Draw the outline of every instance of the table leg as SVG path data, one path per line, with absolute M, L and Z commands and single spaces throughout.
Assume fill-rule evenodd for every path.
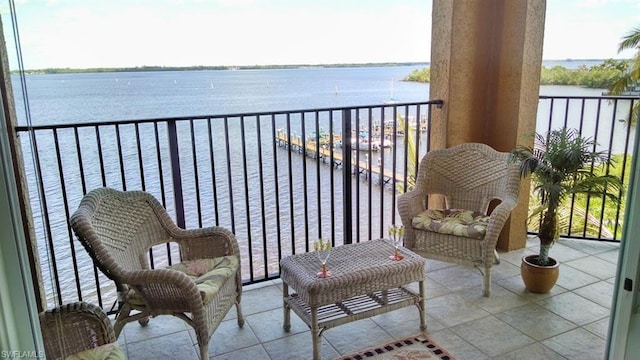
M 283 328 L 285 332 L 289 332 L 291 327 L 290 322 L 290 311 L 291 309 L 287 301 L 288 296 L 289 298 L 289 293 L 288 286 L 284 281 L 283 283 L 283 303 L 284 319 Z
M 311 330 L 313 349 L 313 360 L 321 360 L 320 354 L 321 342 L 321 338 L 318 324 L 318 320 L 317 307 L 311 307 Z
M 425 281 L 420 281 L 419 284 L 419 291 L 420 301 L 418 307 L 419 307 L 420 319 L 420 328 L 423 332 L 427 329 L 426 318 L 426 306 L 425 285 Z

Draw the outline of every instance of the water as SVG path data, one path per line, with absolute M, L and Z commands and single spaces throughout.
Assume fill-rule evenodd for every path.
M 429 84 L 400 81 L 413 70 L 425 67 L 413 66 L 335 68 L 312 68 L 256 70 L 187 71 L 26 75 L 31 118 L 34 125 L 187 116 L 260 112 L 380 104 L 393 98 L 400 102 L 428 101 L 429 95 Z M 602 94 L 602 89 L 590 89 L 573 86 L 541 86 L 540 95 L 568 95 L 581 96 Z M 26 119 L 19 79 L 15 74 L 13 80 L 19 125 L 26 125 Z M 588 61 L 544 61 L 545 67 L 558 65 L 573 68 L 583 65 L 591 66 L 602 62 L 598 60 Z
M 399 102 L 421 102 L 429 99 L 429 85 L 399 81 L 413 70 L 423 66 L 397 66 L 393 67 L 328 68 L 308 68 L 281 70 L 199 71 L 30 75 L 26 77 L 32 123 L 36 125 L 114 121 L 118 120 L 261 112 L 380 104 L 392 98 Z M 304 251 L 304 244 L 289 245 L 290 232 L 298 239 L 329 234 L 335 224 L 336 236 L 341 236 L 342 176 L 339 171 L 293 155 L 291 165 L 281 149 L 271 150 L 270 122 L 248 123 L 243 130 L 236 118 L 228 123 L 229 138 L 222 131 L 222 120 L 214 120 L 214 148 L 210 149 L 204 140 L 190 141 L 188 124 L 178 126 L 186 207 L 187 228 L 218 223 L 226 227 L 233 227 L 244 251 L 251 247 L 255 255 L 253 272 L 257 275 L 278 271 L 278 263 L 275 254 L 278 246 L 289 252 L 294 245 L 298 251 Z M 113 130 L 101 130 L 101 148 L 96 147 L 96 133 L 89 128 L 80 132 L 84 171 L 81 176 L 71 130 L 60 130 L 57 145 L 61 150 L 63 174 L 57 169 L 56 144 L 52 137 L 38 138 L 39 153 L 45 170 L 42 174 L 47 202 L 46 214 L 52 225 L 48 236 L 43 220 L 35 182 L 35 170 L 30 158 L 31 148 L 22 142 L 37 234 L 43 264 L 51 263 L 45 239 L 52 237 L 63 297 L 73 297 L 75 292 L 73 263 L 69 259 L 71 246 L 80 247 L 72 238 L 67 224 L 68 214 L 74 212 L 86 188 L 102 186 L 102 168 L 107 186 L 131 189 L 142 189 L 166 196 L 168 210 L 173 215 L 170 172 L 165 128 L 158 134 L 162 164 L 157 166 L 154 129 L 150 126 L 140 126 L 142 149 L 137 151 L 135 137 L 124 137 L 121 145 L 116 144 Z M 378 185 L 354 181 L 353 187 L 360 196 L 356 202 L 360 212 L 373 219 L 373 233 L 368 233 L 368 222 L 357 223 L 361 239 L 379 236 L 391 221 L 393 192 Z M 85 297 L 95 296 L 90 260 L 82 250 L 77 250 L 80 283 Z M 600 95 L 602 90 L 542 86 L 540 95 Z M 26 125 L 26 118 L 18 78 L 13 77 L 19 124 Z M 253 144 L 260 141 L 269 146 L 262 150 L 262 165 L 256 161 L 259 150 L 254 146 L 247 147 L 247 164 L 243 163 L 243 142 Z M 330 195 L 322 185 L 319 189 L 314 182 L 318 173 L 324 184 L 333 176 L 336 186 Z M 52 293 L 51 273 L 45 269 L 43 274 L 48 295 Z M 208 133 L 206 121 L 194 123 L 197 135 Z M 290 187 L 283 173 L 289 166 L 296 170 Z M 216 171 L 206 171 L 210 153 L 216 163 Z M 276 202 L 281 205 L 281 219 L 275 218 L 273 206 Z M 391 167 L 391 151 L 385 150 L 385 167 Z M 125 126 L 120 132 L 130 135 L 137 130 L 132 126 Z M 301 170 L 306 165 L 308 185 L 304 188 Z M 300 203 L 307 196 L 309 209 L 289 205 Z M 109 282 L 100 275 L 103 291 L 108 292 Z M 308 135 L 316 127 L 310 120 L 305 129 Z M 278 229 L 282 229 L 282 245 L 276 243 Z M 101 151 L 107 160 L 102 167 L 98 166 Z M 243 261 L 243 274 L 249 274 L 248 261 Z M 327 130 L 329 121 L 323 116 L 320 124 Z M 281 128 L 287 123 L 280 117 L 275 126 Z M 260 261 L 264 253 L 269 253 L 267 265 Z M 197 164 L 199 185 L 193 182 Z M 231 162 L 231 175 L 226 169 L 227 160 Z M 549 122 L 539 114 L 539 124 Z M 263 239 L 268 239 L 268 248 L 262 248 Z M 119 165 L 119 155 L 123 157 L 123 170 Z M 215 189 L 218 193 L 218 201 L 213 203 Z M 138 158 L 142 159 L 143 169 L 138 168 Z M 276 198 L 276 187 L 284 200 Z M 340 124 L 334 121 L 335 131 L 339 131 Z M 297 123 L 294 131 L 301 132 L 301 126 Z M 375 165 L 379 154 L 372 154 Z M 332 208 L 331 194 L 336 198 Z M 228 159 L 226 148 L 232 149 Z M 373 195 L 375 202 L 366 202 Z M 247 179 L 242 170 L 247 167 Z
M 399 81 L 413 70 L 423 66 L 398 66 L 394 67 L 318 68 L 259 70 L 188 71 L 27 75 L 27 84 L 32 121 L 34 125 L 150 118 L 242 113 L 380 104 L 393 97 L 402 102 L 428 101 L 428 84 Z M 25 124 L 20 88 L 14 86 L 18 110 L 19 124 Z M 17 85 L 18 78 L 13 76 L 13 82 Z

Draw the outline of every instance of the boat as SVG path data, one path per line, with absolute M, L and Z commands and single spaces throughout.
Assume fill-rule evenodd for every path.
M 321 128 L 318 136 L 315 131 L 310 133 L 311 134 L 307 136 L 307 141 L 309 142 L 310 141 L 315 142 L 317 138 L 319 142 L 322 145 L 326 145 L 330 143 L 331 138 L 330 134 L 322 129 Z M 341 140 L 341 136 L 338 134 L 334 134 L 333 137 L 333 143 L 335 144 Z
M 353 150 L 364 151 L 370 151 L 368 150 L 375 151 L 375 152 L 380 151 L 381 147 L 380 142 L 378 141 L 373 140 L 369 140 L 369 138 L 361 138 L 357 139 L 352 139 L 351 142 L 351 146 Z
M 390 91 L 390 95 L 389 99 L 384 101 L 384 104 L 394 104 L 398 103 L 398 101 L 394 96 L 394 82 L 392 78 L 391 83 Z
M 632 86 L 628 87 L 626 91 L 624 91 L 619 94 L 612 94 L 608 91 L 606 91 L 602 92 L 602 96 L 623 96 L 636 97 L 640 97 L 640 85 L 638 86 Z
M 388 134 L 386 135 L 385 135 L 384 139 L 382 139 L 378 136 L 374 136 L 372 139 L 373 144 L 374 143 L 376 143 L 382 148 L 390 148 L 393 146 L 393 142 Z
M 350 141 L 351 147 L 354 151 L 358 150 L 359 151 L 376 151 L 374 152 L 380 151 L 382 147 L 379 139 L 373 138 L 366 132 L 361 132 L 356 136 L 352 136 Z M 342 146 L 342 140 L 335 143 L 338 148 Z

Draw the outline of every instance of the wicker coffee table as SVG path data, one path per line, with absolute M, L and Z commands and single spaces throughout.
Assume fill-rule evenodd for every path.
M 321 267 L 319 260 L 314 252 L 294 255 L 281 259 L 281 277 L 283 281 L 284 311 L 284 331 L 290 331 L 290 311 L 293 310 L 311 329 L 314 359 L 320 359 L 321 334 L 325 330 L 346 323 L 366 318 L 415 304 L 419 310 L 421 330 L 426 330 L 424 275 L 425 259 L 405 248 L 400 248 L 400 253 L 404 258 L 399 261 L 392 260 L 388 257 L 394 253 L 394 246 L 388 240 L 382 239 L 335 247 L 331 251 L 327 266 L 332 275 L 327 278 L 319 278 L 317 274 Z M 409 290 L 405 285 L 419 281 L 419 294 Z M 289 287 L 296 291 L 289 295 Z

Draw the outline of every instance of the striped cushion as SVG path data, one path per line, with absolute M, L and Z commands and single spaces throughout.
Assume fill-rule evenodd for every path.
M 483 239 L 486 233 L 489 217 L 485 214 L 468 210 L 458 209 L 446 209 L 442 210 L 430 209 L 420 214 L 412 219 L 412 227 L 416 229 L 436 232 L 444 234 L 448 234 L 477 239 Z

